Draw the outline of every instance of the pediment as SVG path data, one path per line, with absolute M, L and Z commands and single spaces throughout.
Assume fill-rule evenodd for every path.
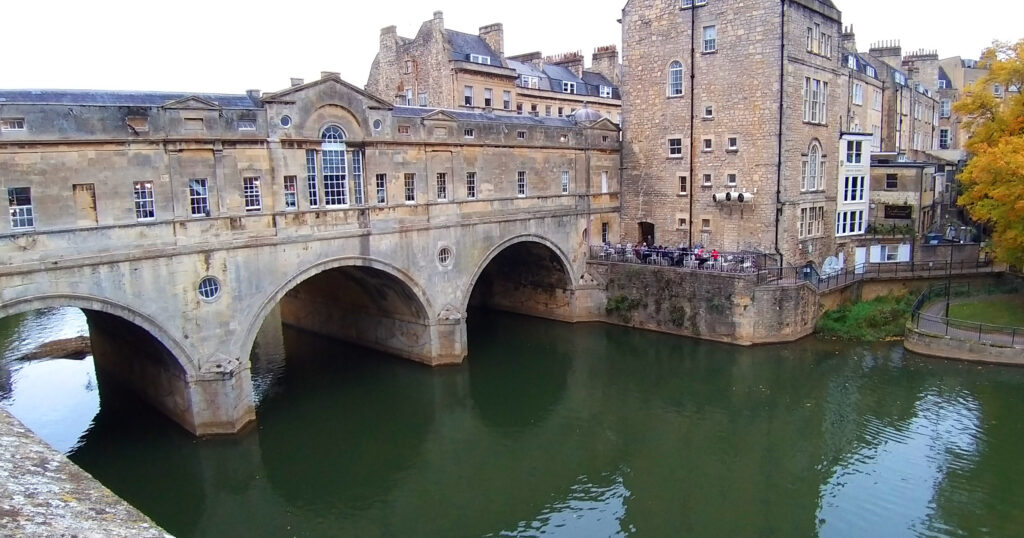
M 436 110 L 422 117 L 424 122 L 429 121 L 456 122 L 459 120 L 449 113 L 445 111 L 441 110 Z
M 609 131 L 619 131 L 620 129 L 619 125 L 607 118 L 603 118 L 585 127 L 588 129 L 602 130 Z
M 345 81 L 335 74 L 332 74 L 327 77 L 296 86 L 271 94 L 267 95 L 262 98 L 262 102 L 294 103 L 301 98 L 301 94 L 321 86 L 328 85 L 335 85 L 346 91 L 354 93 L 367 100 L 372 102 L 372 108 L 383 108 L 389 110 L 393 109 L 393 105 L 376 96 L 371 94 L 360 88 Z
M 169 109 L 211 110 L 218 110 L 222 108 L 217 104 L 197 96 L 188 96 L 170 101 L 161 106 L 162 108 Z

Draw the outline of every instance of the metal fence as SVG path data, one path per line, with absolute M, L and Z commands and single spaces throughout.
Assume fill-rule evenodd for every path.
M 948 302 L 955 298 L 998 294 L 1019 293 L 1019 287 L 1013 283 L 998 286 L 994 285 L 963 283 L 950 284 L 942 283 L 930 287 L 921 294 L 915 302 L 911 314 L 911 322 L 918 330 L 934 334 L 940 334 L 954 338 L 1012 347 L 1024 346 L 1024 328 L 989 324 L 951 318 L 944 314 L 948 311 Z
M 711 249 L 697 250 L 670 248 L 648 248 L 630 245 L 590 245 L 590 260 L 620 263 L 667 266 L 690 269 L 743 274 L 756 274 L 765 268 L 778 264 L 774 255 L 752 252 L 717 252 L 717 257 Z
M 888 278 L 942 276 L 953 274 L 968 274 L 1002 271 L 989 262 L 969 261 L 952 262 L 944 261 L 931 261 L 927 262 L 903 262 L 867 263 L 841 269 L 831 273 L 823 274 L 816 268 L 811 266 L 791 267 L 771 267 L 758 272 L 758 285 L 787 284 L 806 282 L 814 286 L 819 290 L 827 290 L 867 278 Z

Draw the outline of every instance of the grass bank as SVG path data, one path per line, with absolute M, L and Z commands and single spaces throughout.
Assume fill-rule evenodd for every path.
M 816 325 L 815 332 L 825 337 L 853 341 L 877 341 L 904 335 L 905 327 L 916 297 L 909 295 L 887 295 L 867 301 L 850 304 L 828 312 L 823 315 Z
M 1024 295 L 1008 295 L 961 302 L 953 302 L 949 308 L 949 318 L 998 325 L 1024 327 Z

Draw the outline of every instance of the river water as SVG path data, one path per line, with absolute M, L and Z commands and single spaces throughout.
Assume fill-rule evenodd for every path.
M 3 405 L 74 461 L 176 536 L 802 536 L 1013 536 L 1024 528 L 1024 370 L 924 359 L 905 352 L 899 344 L 848 345 L 811 339 L 783 346 L 740 348 L 597 324 L 572 325 L 493 312 L 472 313 L 469 357 L 463 366 L 432 370 L 408 361 L 286 329 L 287 360 L 254 371 L 259 399 L 257 428 L 235 439 L 197 439 L 93 370 L 91 360 L 21 363 L 10 359 L 40 340 L 85 333 L 84 319 L 77 310 L 56 309 L 0 320 L 0 397 Z

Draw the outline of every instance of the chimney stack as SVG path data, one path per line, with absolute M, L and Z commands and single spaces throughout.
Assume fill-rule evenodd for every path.
M 592 65 L 591 70 L 601 74 L 616 86 L 620 85 L 620 65 L 618 59 L 617 47 L 613 44 L 596 48 L 592 56 Z
M 253 103 L 259 103 L 261 98 L 261 90 L 257 89 L 250 89 L 246 90 L 246 94 Z
M 333 76 L 339 76 L 341 75 L 337 72 L 325 71 L 321 71 L 320 76 L 321 79 L 327 78 Z
M 576 77 L 582 77 L 584 63 L 583 54 L 579 51 L 564 53 L 544 58 L 545 64 L 561 66 L 571 71 Z
M 504 49 L 503 26 L 501 22 L 480 27 L 479 32 L 479 37 L 485 41 L 497 54 L 500 57 L 494 59 L 497 60 L 504 56 Z
M 290 87 L 295 87 L 304 84 L 304 79 L 302 78 L 290 78 Z

